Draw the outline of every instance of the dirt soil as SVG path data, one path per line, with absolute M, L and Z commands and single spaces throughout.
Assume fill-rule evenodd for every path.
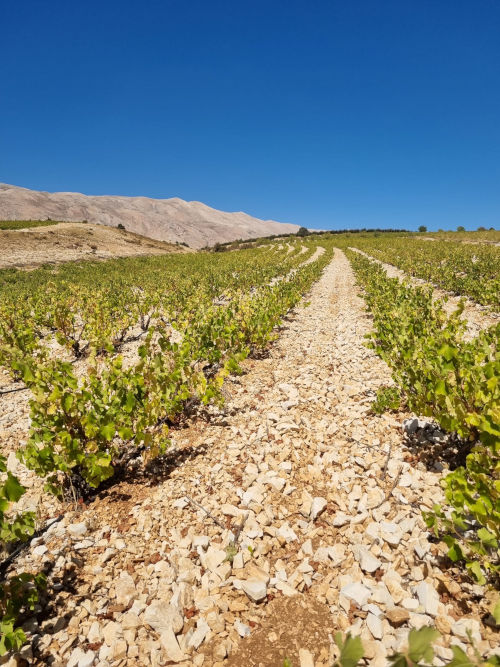
M 17 230 L 0 230 L 0 268 L 15 268 L 32 269 L 48 263 L 53 264 L 71 261 L 105 259 L 143 255 L 156 255 L 175 252 L 184 252 L 189 249 L 182 246 L 154 240 L 127 231 L 95 224 L 73 223 L 61 223 L 57 225 Z

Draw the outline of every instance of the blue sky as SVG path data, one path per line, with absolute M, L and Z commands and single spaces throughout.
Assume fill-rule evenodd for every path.
M 500 2 L 496 0 L 442 0 L 218 1 L 43 1 L 4 0 L 2 6 L 0 52 L 0 181 L 42 190 L 195 199 L 224 210 L 243 210 L 254 215 L 319 228 L 368 227 L 445 228 L 489 226 L 500 228 Z

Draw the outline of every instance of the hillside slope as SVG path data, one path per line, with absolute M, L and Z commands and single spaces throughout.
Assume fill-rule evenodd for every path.
M 78 221 L 85 220 L 89 222 L 116 227 L 120 222 L 128 230 L 154 239 L 172 242 L 186 242 L 190 247 L 198 248 L 240 238 L 254 238 L 273 234 L 294 233 L 300 228 L 296 225 L 260 220 L 242 212 L 232 213 L 217 210 L 199 202 L 187 202 L 179 198 L 163 199 L 152 199 L 144 197 L 102 196 L 88 196 L 83 194 L 62 192 L 56 193 L 42 192 L 0 183 L 0 219 L 11 220 L 42 219 L 49 217 L 56 220 Z
M 56 263 L 89 259 L 106 259 L 142 255 L 153 255 L 187 251 L 184 247 L 146 238 L 137 234 L 113 228 L 107 228 L 100 225 L 75 223 L 60 223 L 55 225 L 17 230 L 0 230 L 0 268 L 34 268 L 46 263 Z

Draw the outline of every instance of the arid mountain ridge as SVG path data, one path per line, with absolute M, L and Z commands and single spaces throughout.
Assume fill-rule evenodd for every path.
M 275 234 L 293 233 L 300 229 L 298 225 L 258 219 L 242 212 L 223 212 L 196 201 L 187 202 L 179 198 L 155 199 L 146 197 L 102 196 L 92 196 L 70 192 L 51 193 L 0 183 L 0 219 L 9 220 L 51 219 L 72 222 L 83 221 L 116 227 L 121 223 L 129 231 L 154 239 L 171 242 L 187 243 L 192 249 L 240 238 L 253 238 Z

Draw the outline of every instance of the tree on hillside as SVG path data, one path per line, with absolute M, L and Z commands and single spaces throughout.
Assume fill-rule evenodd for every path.
M 458 232 L 462 232 L 466 231 L 464 226 L 458 226 L 457 229 Z
M 420 225 L 418 229 L 419 232 L 427 232 L 427 227 L 423 225 Z
M 117 228 L 121 230 L 125 230 L 126 229 L 124 225 L 121 223 L 120 222 L 117 226 Z
M 300 227 L 298 231 L 297 232 L 297 236 L 302 237 L 304 237 L 310 234 L 309 230 L 308 229 L 304 227 Z
M 477 231 L 486 231 L 486 228 L 483 226 L 479 226 L 477 229 Z

